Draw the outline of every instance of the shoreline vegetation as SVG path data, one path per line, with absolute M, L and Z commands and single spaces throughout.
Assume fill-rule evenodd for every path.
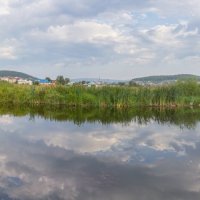
M 28 106 L 43 105 L 77 107 L 107 108 L 118 108 L 118 109 L 138 107 L 140 106 L 157 107 L 178 107 L 193 106 L 200 107 L 200 85 L 197 81 L 193 80 L 188 80 L 186 81 L 179 81 L 175 83 L 166 85 L 158 86 L 113 86 L 91 87 L 85 87 L 80 85 L 76 86 L 66 86 L 60 85 L 52 86 L 32 85 L 34 86 L 26 85 L 20 85 L 12 84 L 2 81 L 0 83 L 0 105 L 24 105 Z

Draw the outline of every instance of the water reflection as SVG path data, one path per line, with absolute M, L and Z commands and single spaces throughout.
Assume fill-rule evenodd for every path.
M 152 121 L 152 120 L 162 124 L 166 124 L 165 123 L 178 125 L 180 127 L 194 128 L 200 119 L 200 108 L 193 108 L 189 107 L 183 108 L 160 108 L 138 107 L 130 109 L 114 109 L 110 108 L 100 109 L 78 108 L 56 107 L 41 106 L 33 107 L 21 107 L 9 105 L 3 105 L 5 106 L 0 105 L 0 115 L 6 115 L 6 114 L 19 117 L 28 115 L 31 121 L 36 117 L 42 117 L 42 118 L 54 121 L 72 121 L 74 124 L 81 125 L 88 122 L 90 123 L 99 122 L 103 124 L 118 123 L 122 123 L 126 125 L 127 124 L 134 121 L 140 124 L 146 124 Z
M 74 124 L 74 118 L 64 117 L 60 122 L 58 116 L 66 116 L 64 113 L 53 112 L 46 110 L 40 113 L 36 110 L 20 111 L 16 110 L 1 110 L 2 115 L 0 118 L 0 199 L 11 200 L 102 200 L 130 200 L 135 199 L 148 200 L 187 200 L 195 200 L 200 198 L 200 134 L 199 111 L 188 109 L 184 111 L 179 110 L 163 111 L 156 111 L 152 114 L 148 111 L 142 112 L 147 117 L 143 117 L 141 113 L 137 115 L 130 115 L 131 117 L 121 123 L 119 119 L 109 117 L 111 123 L 101 121 L 99 112 L 98 118 L 90 117 L 82 117 L 81 124 Z M 167 115 L 162 113 L 173 112 L 173 115 Z M 67 116 L 74 114 L 68 112 Z M 179 115 L 180 119 L 176 119 Z

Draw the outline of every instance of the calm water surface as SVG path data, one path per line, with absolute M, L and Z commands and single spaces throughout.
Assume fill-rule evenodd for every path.
M 101 118 L 92 120 L 87 119 L 78 121 L 79 123 L 71 117 L 58 117 L 58 115 L 39 114 L 35 115 L 29 113 L 21 114 L 11 113 L 13 112 L 3 111 L 0 117 L 0 200 L 11 200 L 183 200 L 200 200 L 200 116 L 199 112 L 191 111 L 174 113 L 174 111 L 167 116 L 165 112 L 157 111 L 154 114 L 142 117 L 141 112 L 139 116 L 135 115 L 127 120 L 123 120 L 124 115 L 119 115 L 122 117 L 121 122 L 119 118 L 102 122 Z

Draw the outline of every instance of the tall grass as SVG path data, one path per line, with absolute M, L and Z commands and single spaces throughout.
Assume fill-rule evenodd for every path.
M 173 107 L 176 106 L 200 106 L 200 85 L 195 81 L 191 80 L 189 81 L 180 81 L 174 84 L 162 86 L 152 86 L 126 87 L 116 86 L 114 87 L 108 86 L 97 88 L 93 87 L 89 88 L 82 86 L 37 86 L 19 85 L 11 84 L 4 82 L 0 82 L 0 104 L 2 105 L 6 104 L 19 105 L 64 105 L 72 107 L 104 107 L 127 108 L 137 106 L 160 106 L 158 107 L 167 106 Z

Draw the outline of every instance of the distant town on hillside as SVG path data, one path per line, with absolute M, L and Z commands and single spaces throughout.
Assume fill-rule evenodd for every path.
M 4 70 L 0 70 L 0 80 L 2 81 L 6 81 L 11 83 L 20 84 L 26 84 L 30 85 L 35 84 L 43 84 L 47 85 L 59 83 L 64 85 L 65 84 L 71 85 L 80 84 L 88 86 L 96 85 L 94 86 L 105 85 L 160 85 L 167 84 L 175 82 L 179 80 L 186 80 L 190 79 L 200 81 L 200 76 L 193 75 L 189 74 L 169 75 L 150 76 L 138 78 L 135 78 L 131 80 L 114 80 L 110 79 L 90 78 L 85 78 L 73 79 L 65 78 L 61 75 L 57 76 L 56 80 L 54 80 L 48 77 L 41 79 L 21 72 Z

